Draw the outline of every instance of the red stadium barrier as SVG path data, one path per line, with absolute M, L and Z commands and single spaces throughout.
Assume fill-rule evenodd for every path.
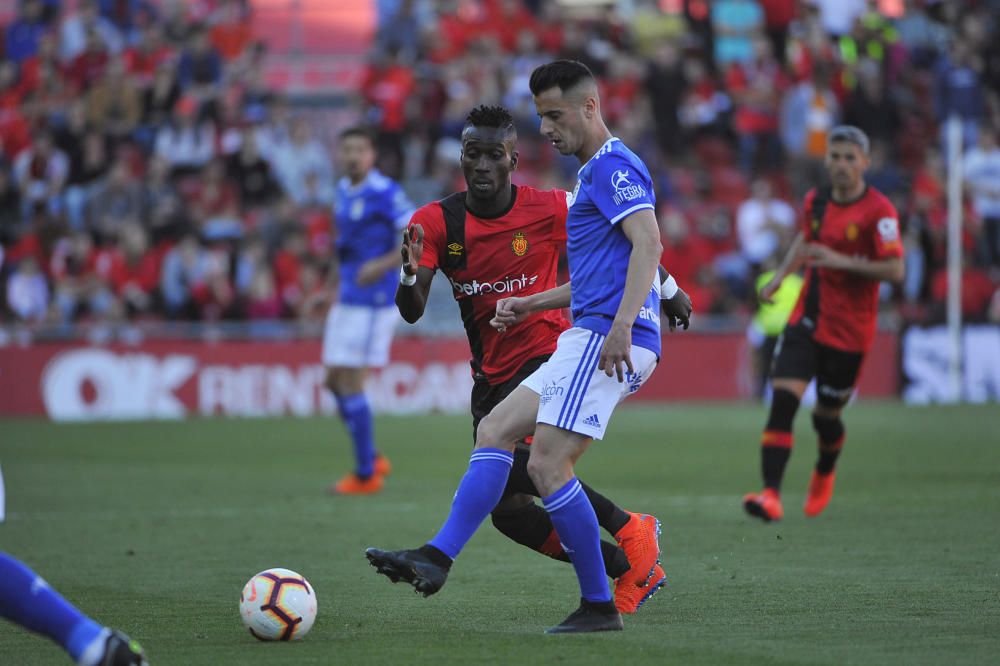
M 320 348 L 317 340 L 204 342 L 151 340 L 138 345 L 93 346 L 77 343 L 40 343 L 0 348 L 0 416 L 46 416 L 54 420 L 175 419 L 190 416 L 228 416 L 309 415 L 333 412 L 335 406 L 323 387 L 323 367 L 318 363 Z M 452 338 L 402 338 L 394 344 L 391 364 L 373 375 L 369 388 L 374 408 L 383 413 L 466 412 L 471 384 L 466 341 Z M 662 367 L 635 397 L 634 401 L 725 400 L 747 398 L 749 382 L 746 344 L 741 334 L 683 334 L 667 337 Z M 897 341 L 892 334 L 880 334 L 863 376 L 860 394 L 866 397 L 895 395 L 898 387 Z

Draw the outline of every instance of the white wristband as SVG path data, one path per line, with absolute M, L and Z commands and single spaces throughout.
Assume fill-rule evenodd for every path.
M 668 275 L 667 279 L 662 282 L 660 286 L 660 298 L 663 300 L 668 300 L 673 298 L 676 294 L 679 288 L 675 279 L 672 275 Z
M 399 281 L 402 286 L 411 287 L 416 283 L 417 278 L 415 274 L 411 275 L 406 273 L 404 267 L 401 266 L 400 271 L 400 277 Z

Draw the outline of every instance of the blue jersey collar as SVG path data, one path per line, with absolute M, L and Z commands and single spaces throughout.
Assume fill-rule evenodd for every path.
M 601 147 L 592 157 L 578 169 L 578 176 L 582 173 L 583 169 L 587 167 L 594 159 L 596 157 L 606 152 L 610 149 L 610 145 L 614 142 L 620 141 L 617 137 L 611 136 Z

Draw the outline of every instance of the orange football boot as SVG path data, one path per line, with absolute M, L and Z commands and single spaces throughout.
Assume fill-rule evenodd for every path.
M 783 508 L 780 499 L 780 494 L 775 490 L 770 488 L 766 488 L 759 494 L 750 493 L 744 496 L 743 501 L 743 506 L 745 510 L 749 515 L 757 517 L 767 522 L 778 521 L 782 519 L 783 515 Z
M 653 515 L 630 513 L 629 521 L 615 534 L 616 541 L 623 550 L 631 567 L 616 581 L 615 602 L 621 612 L 634 612 L 645 598 L 633 599 L 636 594 L 632 588 L 648 588 L 658 566 L 660 551 L 658 540 L 661 528 L 660 523 Z
M 664 569 L 657 563 L 653 568 L 651 576 L 644 586 L 640 586 L 622 582 L 621 578 L 616 581 L 614 602 L 619 612 L 625 614 L 635 614 L 644 603 L 666 584 Z
M 376 454 L 374 462 L 374 475 L 385 477 L 390 475 L 392 471 L 392 466 L 388 458 L 381 454 Z
M 328 489 L 331 494 L 346 495 L 366 495 L 378 493 L 383 489 L 384 481 L 382 476 L 374 474 L 367 479 L 362 479 L 352 472 L 346 475 Z
M 832 497 L 835 478 L 835 471 L 832 471 L 828 474 L 822 474 L 814 470 L 810 482 L 806 502 L 804 506 L 804 512 L 806 516 L 813 517 L 819 515 L 825 508 Z

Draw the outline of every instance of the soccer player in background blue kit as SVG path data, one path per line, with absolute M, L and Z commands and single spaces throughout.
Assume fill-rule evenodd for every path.
M 338 298 L 328 313 L 323 339 L 322 360 L 327 370 L 326 384 L 335 396 L 339 412 L 352 439 L 356 463 L 355 469 L 329 488 L 335 494 L 371 494 L 382 490 L 384 477 L 390 472 L 389 461 L 375 451 L 372 414 L 364 388 L 368 368 L 386 365 L 395 328 L 400 319 L 394 300 L 399 262 L 399 237 L 414 209 L 399 184 L 375 170 L 376 151 L 373 136 L 364 128 L 350 128 L 341 133 L 338 144 L 338 161 L 343 175 L 337 183 L 335 213 L 337 227 L 336 264 L 332 269 L 339 272 Z
M 438 534 L 420 549 L 399 551 L 367 550 L 369 561 L 391 579 L 409 581 L 420 593 L 433 594 L 444 584 L 452 562 L 500 498 L 512 464 L 515 442 L 534 431 L 528 468 L 566 552 L 570 554 L 581 588 L 581 606 L 548 634 L 622 630 L 622 618 L 614 606 L 602 557 L 596 515 L 574 474 L 574 465 L 593 439 L 601 439 L 616 405 L 648 380 L 660 357 L 659 299 L 662 292 L 657 274 L 662 250 L 650 175 L 641 160 L 609 132 L 601 116 L 596 81 L 585 65 L 574 61 L 557 61 L 536 68 L 529 82 L 541 124 L 540 130 L 563 155 L 575 155 L 582 165 L 570 202 L 566 224 L 570 283 L 548 291 L 498 302 L 494 327 L 504 331 L 537 311 L 571 306 L 574 325 L 560 335 L 554 355 L 480 422 L 475 449 L 454 498 L 450 514 Z

